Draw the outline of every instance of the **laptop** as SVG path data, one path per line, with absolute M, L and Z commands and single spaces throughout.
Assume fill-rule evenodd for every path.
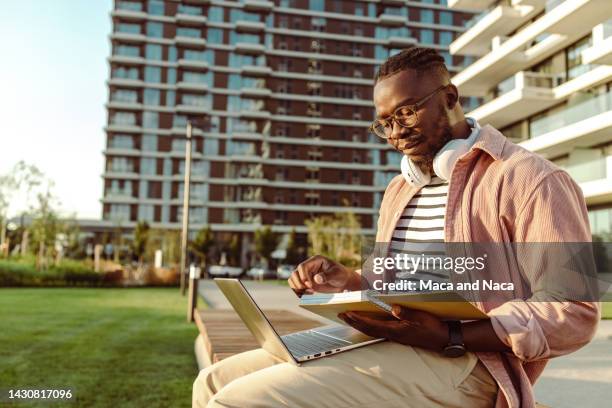
M 368 336 L 349 326 L 334 324 L 280 336 L 268 320 L 240 280 L 228 278 L 214 278 L 215 282 L 262 348 L 282 360 L 297 365 L 307 361 L 325 357 L 330 355 L 383 341 L 383 338 L 375 338 Z

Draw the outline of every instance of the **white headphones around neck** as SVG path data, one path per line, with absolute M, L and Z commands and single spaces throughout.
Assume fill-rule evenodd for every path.
M 440 149 L 434 158 L 433 163 L 434 174 L 445 181 L 449 180 L 455 164 L 459 158 L 468 152 L 478 137 L 481 127 L 475 119 L 466 116 L 466 121 L 472 130 L 470 136 L 465 139 L 453 139 Z M 403 155 L 401 162 L 401 171 L 404 178 L 408 183 L 415 187 L 420 188 L 428 184 L 431 180 L 431 175 L 422 171 L 418 166 L 411 161 L 407 155 Z

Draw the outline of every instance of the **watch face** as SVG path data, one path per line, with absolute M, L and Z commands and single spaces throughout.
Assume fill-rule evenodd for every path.
M 466 351 L 465 347 L 462 345 L 449 345 L 444 348 L 444 352 L 443 352 L 446 357 L 450 357 L 452 358 L 459 357 L 464 355 Z

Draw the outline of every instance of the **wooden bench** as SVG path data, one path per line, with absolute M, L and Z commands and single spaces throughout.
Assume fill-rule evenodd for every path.
M 232 310 L 197 310 L 194 316 L 200 335 L 196 341 L 196 355 L 200 369 L 238 353 L 258 348 L 259 346 L 250 332 L 236 313 Z M 321 322 L 309 319 L 291 312 L 283 310 L 266 310 L 264 312 L 278 333 L 282 335 L 321 326 Z M 544 405 L 536 403 L 536 408 L 550 408 Z
M 236 313 L 232 310 L 213 310 L 197 310 L 194 316 L 200 335 L 196 343 L 196 353 L 200 367 L 211 364 L 238 353 L 258 348 L 259 346 L 250 332 Z M 321 326 L 322 323 L 285 310 L 266 310 L 264 312 L 277 332 L 281 335 Z

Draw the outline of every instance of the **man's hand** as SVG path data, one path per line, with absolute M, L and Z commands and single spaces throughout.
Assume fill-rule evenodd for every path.
M 311 294 L 315 292 L 332 293 L 337 293 L 347 289 L 357 290 L 361 280 L 359 274 L 350 270 L 342 265 L 320 255 L 315 255 L 298 265 L 288 280 L 289 286 L 300 296 L 305 293 Z
M 361 312 L 348 312 L 339 314 L 338 317 L 354 328 L 371 337 L 384 338 L 400 343 L 438 351 L 442 351 L 448 343 L 448 326 L 437 317 L 427 312 L 402 307 L 398 305 L 393 305 L 393 317 L 389 315 L 384 316 Z

